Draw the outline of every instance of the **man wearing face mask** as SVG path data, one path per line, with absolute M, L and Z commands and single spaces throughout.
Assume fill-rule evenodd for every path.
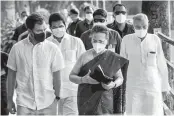
M 18 41 L 18 37 L 23 33 L 28 30 L 27 29 L 27 28 L 25 24 L 25 21 L 27 17 L 26 11 L 24 11 L 21 13 L 22 21 L 21 20 L 19 24 L 16 25 L 18 25 L 16 29 L 14 30 L 14 34 L 12 38 L 10 39 L 17 41 Z
M 127 81 L 127 86 L 126 90 L 127 94 L 126 99 L 126 113 L 129 115 L 147 115 L 162 116 L 164 115 L 163 110 L 163 103 L 162 94 L 167 94 L 170 90 L 170 88 L 168 80 L 168 71 L 166 62 L 162 48 L 160 38 L 154 34 L 151 34 L 147 33 L 148 27 L 148 19 L 146 15 L 141 13 L 136 15 L 133 18 L 133 24 L 135 29 L 135 33 L 133 34 L 126 35 L 123 39 L 121 46 L 121 55 L 129 60 L 128 74 L 126 75 L 128 76 Z
M 58 13 L 52 13 L 49 19 L 49 24 L 52 31 L 52 36 L 48 38 L 48 40 L 54 43 L 60 48 L 63 55 L 63 57 L 65 61 L 65 68 L 61 71 L 62 83 L 61 88 L 60 99 L 58 105 L 58 114 L 61 115 L 78 115 L 77 104 L 77 85 L 69 81 L 69 75 L 73 67 L 77 60 L 81 55 L 81 54 L 85 52 L 85 48 L 81 39 L 70 35 L 66 33 L 66 25 L 64 17 Z
M 79 37 L 80 38 L 82 33 L 92 28 L 93 26 L 93 8 L 90 6 L 86 6 L 84 9 L 85 15 L 85 19 L 84 20 L 79 22 L 76 27 L 76 31 L 75 29 L 76 35 L 75 33 L 76 37 Z
M 71 18 L 73 22 L 71 22 L 68 26 L 67 31 L 70 35 L 75 36 L 75 31 L 77 23 L 81 21 L 81 19 L 79 17 L 79 10 L 76 8 L 72 8 L 70 11 L 69 15 Z
M 113 12 L 114 22 L 110 24 L 107 25 L 107 27 L 112 29 L 118 31 L 118 32 L 122 38 L 126 35 L 129 34 L 134 33 L 134 30 L 133 25 L 130 24 L 126 22 L 127 12 L 127 11 L 124 5 L 120 4 L 116 4 L 113 8 Z
M 62 54 L 60 50 L 56 45 L 49 41 L 45 39 L 45 29 L 43 17 L 36 13 L 30 15 L 26 20 L 26 24 L 29 34 L 26 38 L 15 44 L 12 48 L 10 52 L 8 61 L 7 65 L 8 69 L 8 109 L 11 114 L 15 114 L 16 110 L 15 105 L 13 101 L 13 97 L 14 89 L 16 89 L 17 97 L 16 101 L 17 105 L 17 115 L 57 115 L 57 104 L 56 95 L 58 99 L 60 91 L 61 78 L 60 77 L 60 70 L 64 68 L 64 62 Z M 16 82 L 16 87 L 15 85 Z
M 108 28 L 109 36 L 108 45 L 106 47 L 119 54 L 120 52 L 121 37 L 120 36 L 118 32 L 114 30 Z M 97 25 L 105 25 L 106 27 L 107 19 L 107 12 L 105 10 L 101 9 L 96 9 L 98 10 L 95 10 L 93 14 L 94 20 L 94 26 Z M 90 32 L 91 34 L 91 29 L 85 32 L 81 35 L 81 38 L 85 46 L 86 50 L 88 50 L 92 48 L 93 48 L 91 41 Z
M 38 13 L 42 16 L 44 20 L 44 24 L 46 28 L 45 32 L 46 30 L 46 38 L 47 38 L 51 36 L 51 30 L 49 29 L 48 20 L 48 19 L 50 15 L 49 11 L 43 8 L 40 9 L 35 12 Z M 22 34 L 19 35 L 18 40 L 19 41 L 27 37 L 28 35 L 28 31 L 25 30 Z
M 17 27 L 25 23 L 25 21 L 28 16 L 26 11 L 22 11 L 21 15 L 17 22 L 16 21 L 17 24 L 16 25 Z

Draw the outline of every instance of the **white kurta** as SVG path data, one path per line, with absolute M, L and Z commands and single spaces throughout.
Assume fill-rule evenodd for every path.
M 131 34 L 124 37 L 122 42 L 121 49 L 121 55 L 129 60 L 129 66 L 128 70 L 127 79 L 126 108 L 126 113 L 128 114 L 132 114 L 143 115 L 141 114 L 150 115 L 159 115 L 157 116 L 163 115 L 163 106 L 162 95 L 162 91 L 169 91 L 170 87 L 168 81 L 168 72 L 166 63 L 165 59 L 160 40 L 157 35 L 151 34 L 147 34 L 146 38 L 141 42 L 141 41 L 135 34 Z
M 47 39 L 50 41 L 51 41 L 57 45 L 58 45 L 61 50 L 65 63 L 65 68 L 61 71 L 61 75 L 62 79 L 61 77 L 62 82 L 61 86 L 60 97 L 63 98 L 74 96 L 77 96 L 77 91 L 78 85 L 73 83 L 69 80 L 69 75 L 77 60 L 80 56 L 81 54 L 85 52 L 85 48 L 83 43 L 80 38 L 75 37 L 68 34 L 65 34 L 64 38 L 62 40 L 60 44 L 53 36 L 51 36 Z

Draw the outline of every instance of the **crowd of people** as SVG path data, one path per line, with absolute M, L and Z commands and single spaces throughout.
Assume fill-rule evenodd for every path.
M 83 19 L 79 17 L 79 12 L 78 8 L 71 8 L 69 11 L 69 17 L 71 18 L 72 22 L 67 25 L 65 17 L 60 13 L 51 13 L 48 18 L 38 11 L 27 16 L 24 11 L 23 13 L 25 21 L 20 26 L 16 28 L 14 35 L 12 39 L 18 41 L 12 48 L 9 54 L 1 52 L 1 77 L 4 76 L 3 84 L 1 84 L 3 92 L 1 92 L 3 96 L 1 100 L 1 110 L 2 115 L 8 115 L 8 113 L 20 115 L 106 115 L 113 114 L 144 115 L 154 115 L 161 116 L 164 114 L 163 109 L 163 103 L 162 94 L 167 95 L 170 90 L 168 79 L 168 72 L 166 63 L 160 40 L 155 34 L 148 33 L 149 21 L 147 15 L 142 13 L 136 14 L 133 18 L 133 24 L 127 23 L 127 8 L 122 4 L 116 4 L 113 8 L 113 15 L 114 21 L 108 25 L 107 20 L 107 11 L 103 9 L 94 9 L 89 5 L 84 7 L 85 18 Z M 13 101 L 14 93 L 14 89 L 17 95 L 16 103 Z

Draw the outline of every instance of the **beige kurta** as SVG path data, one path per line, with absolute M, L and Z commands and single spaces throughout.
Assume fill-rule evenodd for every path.
M 135 34 L 131 34 L 124 37 L 122 42 L 121 49 L 121 55 L 129 60 L 129 65 L 127 79 L 127 85 L 126 106 L 126 113 L 129 114 L 135 114 L 142 115 L 140 114 L 151 115 L 159 115 L 157 116 L 163 115 L 162 92 L 163 91 L 169 91 L 170 87 L 168 81 L 168 72 L 166 63 L 165 59 L 160 40 L 157 35 L 151 34 L 147 34 L 146 38 L 141 42 L 141 41 Z
M 73 83 L 69 80 L 69 75 L 77 60 L 80 56 L 81 54 L 85 52 L 85 48 L 83 43 L 80 38 L 75 37 L 68 34 L 65 34 L 64 38 L 62 40 L 60 44 L 53 36 L 51 36 L 47 39 L 50 41 L 51 41 L 57 45 L 58 45 L 61 50 L 61 52 L 62 52 L 65 63 L 65 67 L 61 72 L 62 81 L 61 88 L 60 97 L 63 98 L 74 96 L 77 96 L 77 89 L 78 85 Z

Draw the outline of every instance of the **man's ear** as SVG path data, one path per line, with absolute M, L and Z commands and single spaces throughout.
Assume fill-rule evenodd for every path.
M 29 35 L 33 37 L 34 35 L 33 36 L 33 31 L 30 29 L 28 29 Z
M 50 27 L 49 25 L 49 29 L 52 31 L 51 25 Z
M 27 32 L 32 33 L 32 30 L 30 29 L 27 30 L 29 31 Z
M 114 19 L 115 17 L 114 13 L 113 12 L 112 15 Z

